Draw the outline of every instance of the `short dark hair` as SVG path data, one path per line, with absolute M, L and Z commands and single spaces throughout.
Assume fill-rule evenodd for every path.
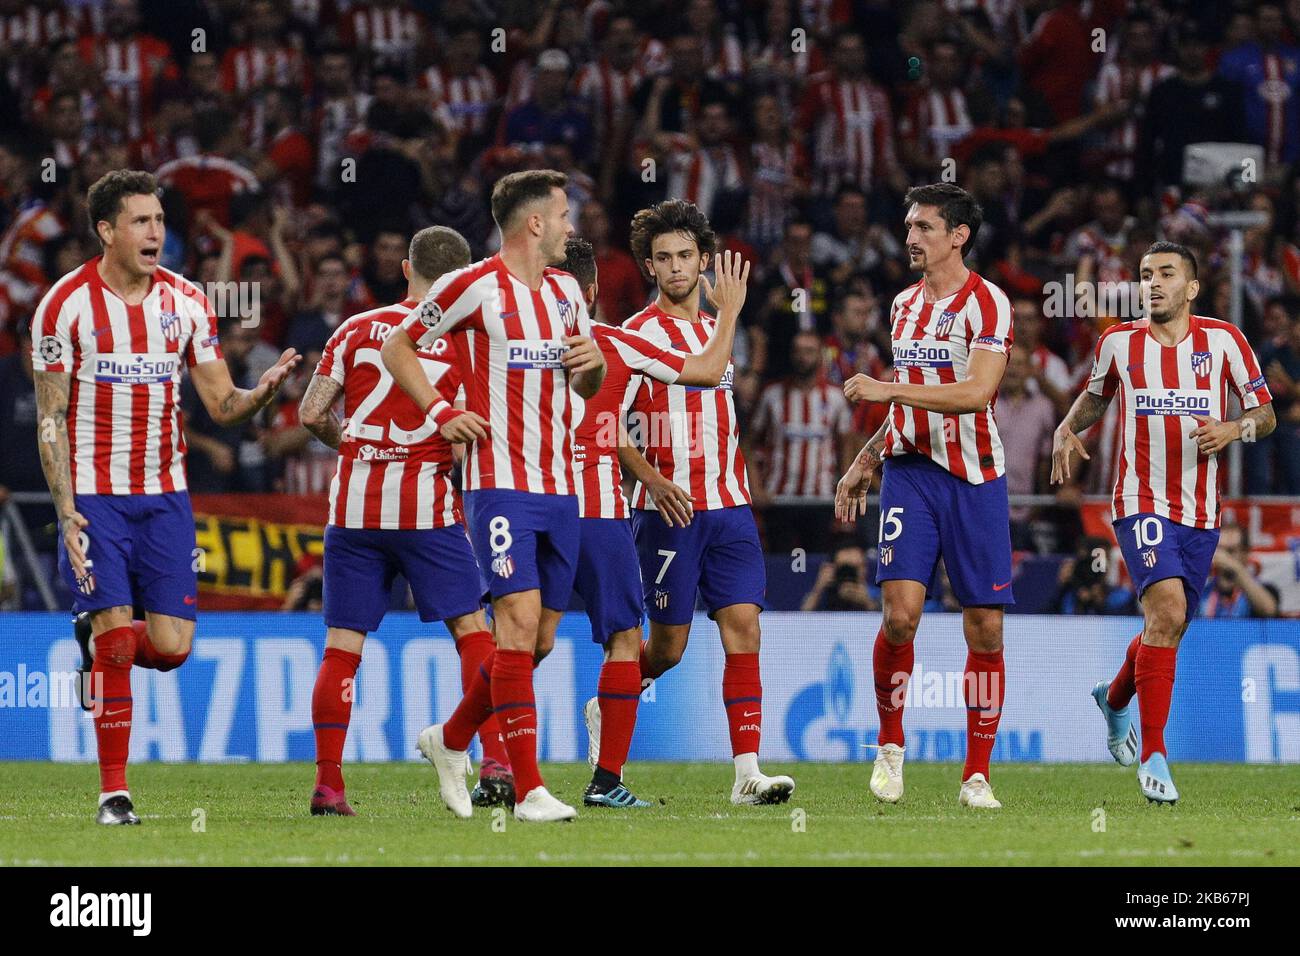
M 467 266 L 471 260 L 471 250 L 466 240 L 459 232 L 447 226 L 431 226 L 417 231 L 410 241 L 408 256 L 413 272 L 426 280 L 435 280 L 448 273 Z
M 1157 240 L 1147 247 L 1141 258 L 1145 258 L 1150 255 L 1164 253 L 1176 255 L 1183 259 L 1192 279 L 1198 279 L 1198 266 L 1197 261 L 1193 253 L 1187 246 L 1167 240 Z
M 570 237 L 565 244 L 566 259 L 557 268 L 570 273 L 577 279 L 584 293 L 598 278 L 593 246 L 588 240 L 578 237 Z
M 89 188 L 87 195 L 88 216 L 92 232 L 97 235 L 97 224 L 103 220 L 112 224 L 121 211 L 123 198 L 132 195 L 159 195 L 159 188 L 155 177 L 147 171 L 120 169 L 107 172 Z
M 553 189 L 565 189 L 569 180 L 565 174 L 555 170 L 541 169 L 514 172 L 504 176 L 494 184 L 491 196 L 491 209 L 494 220 L 503 233 L 511 226 L 516 215 L 526 205 L 549 198 Z
M 932 206 L 937 208 L 949 231 L 960 225 L 969 226 L 969 236 L 962 248 L 963 256 L 970 250 L 982 222 L 982 208 L 969 192 L 951 183 L 935 183 L 910 188 L 904 196 L 904 208 L 909 209 L 914 205 Z
M 708 220 L 694 203 L 679 198 L 662 201 L 637 212 L 633 218 L 630 230 L 630 246 L 639 266 L 644 267 L 644 262 L 652 257 L 652 240 L 661 235 L 679 232 L 689 234 L 696 244 L 701 255 L 714 253 L 717 238 Z

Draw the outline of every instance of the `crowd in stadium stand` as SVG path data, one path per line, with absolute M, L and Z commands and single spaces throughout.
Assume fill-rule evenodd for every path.
M 1011 494 L 1046 493 L 1051 432 L 1087 376 L 1099 331 L 1125 315 L 1067 308 L 1076 286 L 1134 281 L 1140 252 L 1157 237 L 1175 238 L 1197 251 L 1203 282 L 1197 312 L 1229 318 L 1227 233 L 1210 222 L 1215 211 L 1250 208 L 1268 216 L 1244 235 L 1244 323 L 1278 403 L 1277 433 L 1244 449 L 1247 493 L 1300 493 L 1300 4 L 1022 0 L 458 0 L 360 3 L 347 0 L 0 0 L 0 355 L 26 350 L 31 311 L 52 281 L 99 251 L 85 213 L 85 188 L 112 167 L 148 168 L 162 184 L 169 232 L 163 264 L 201 283 L 240 282 L 258 295 L 224 310 L 219 334 L 236 383 L 248 386 L 289 345 L 308 357 L 278 407 L 238 430 L 219 430 L 186 392 L 191 490 L 325 492 L 336 457 L 296 422 L 297 403 L 329 333 L 350 314 L 404 297 L 401 262 L 410 233 L 433 222 L 457 228 L 480 257 L 497 241 L 486 201 L 493 181 L 510 170 L 545 166 L 566 171 L 575 227 L 598 251 L 601 318 L 619 323 L 646 303 L 650 286 L 626 247 L 633 211 L 666 196 L 692 199 L 710 218 L 724 244 L 756 262 L 737 340 L 735 385 L 755 496 L 769 550 L 832 545 L 829 497 L 846 459 L 881 422 L 882 408 L 847 405 L 839 388 L 852 374 L 890 375 L 889 305 L 911 281 L 902 246 L 902 194 L 909 185 L 953 177 L 981 201 L 985 219 L 968 261 L 1014 298 L 1015 343 L 998 406 Z M 1088 436 L 1094 457 L 1055 508 L 1015 508 L 1016 549 L 1067 553 L 1078 536 L 1077 496 L 1110 490 L 1115 408 Z M 28 364 L 16 353 L 0 362 L 0 489 L 42 490 Z M 1184 146 L 1203 142 L 1252 144 L 1262 161 L 1217 185 L 1183 183 Z M 841 547 L 812 600 L 869 604 L 860 554 Z M 1063 564 L 1061 603 L 1069 609 L 1108 608 L 1123 597 L 1097 593 L 1088 575 Z

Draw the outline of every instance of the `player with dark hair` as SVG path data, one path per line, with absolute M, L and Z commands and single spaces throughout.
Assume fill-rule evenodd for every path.
M 325 549 L 323 596 L 327 641 L 312 697 L 317 773 L 309 810 L 314 815 L 355 815 L 345 796 L 341 765 L 357 673 L 366 636 L 384 618 L 394 577 L 400 572 L 409 584 L 422 621 L 444 620 L 460 654 L 463 691 L 495 645 L 481 606 L 477 563 L 465 531 L 460 496 L 450 477 L 454 462 L 452 446 L 405 393 L 393 389 L 393 380 L 381 359 L 380 348 L 438 277 L 470 264 L 468 242 L 451 228 L 434 226 L 416 232 L 401 270 L 409 285 L 402 302 L 361 313 L 343 322 L 331 336 L 300 405 L 300 422 L 326 445 L 339 451 L 338 467 L 331 487 Z M 494 717 L 479 730 L 484 754 L 476 793 L 478 805 L 515 802 L 507 755 Z M 449 342 L 440 338 L 417 355 L 429 383 L 448 401 L 455 402 L 460 386 L 459 368 L 449 359 Z M 343 425 L 331 410 L 341 393 L 344 400 Z
M 1149 246 L 1140 261 L 1140 289 L 1148 318 L 1111 325 L 1097 342 L 1091 378 L 1054 435 L 1052 481 L 1059 484 L 1069 477 L 1071 452 L 1090 457 L 1077 435 L 1101 419 L 1115 394 L 1120 394 L 1122 426 L 1121 454 L 1112 505 L 1114 532 L 1141 601 L 1145 626 L 1131 642 L 1116 678 L 1098 683 L 1091 691 L 1107 722 L 1108 750 L 1122 767 L 1137 762 L 1140 790 L 1153 803 L 1174 803 L 1179 795 L 1169 771 L 1164 734 L 1170 708 L 1178 646 L 1196 610 L 1209 577 L 1219 535 L 1219 456 L 1234 440 L 1251 441 L 1267 436 L 1277 426 L 1270 391 L 1251 347 L 1241 330 L 1227 322 L 1190 313 L 1200 289 L 1195 256 L 1185 246 L 1160 240 Z M 1141 751 L 1128 706 L 1135 694 L 1140 704 Z M 1238 419 L 1227 421 L 1229 393 L 1237 396 L 1244 411 Z
M 130 675 L 132 665 L 166 671 L 180 666 L 190 654 L 195 625 L 197 590 L 195 533 L 184 468 L 185 445 L 180 416 L 180 372 L 184 364 L 209 415 L 219 426 L 231 428 L 267 406 L 301 359 L 288 348 L 252 389 L 235 388 L 218 343 L 217 320 L 202 291 L 181 276 L 159 267 L 166 230 L 156 179 L 145 171 L 115 170 L 96 180 L 87 193 L 88 217 L 104 251 L 57 281 L 37 306 L 32 325 L 33 359 L 41 460 L 59 521 L 59 568 L 74 595 L 74 611 L 86 615 L 75 630 L 91 685 L 82 684 L 83 704 L 94 713 L 101 782 L 97 821 L 102 824 L 139 824 L 125 779 L 133 710 Z M 147 620 L 133 621 L 132 606 L 138 598 Z
M 914 660 L 914 643 L 928 589 L 941 556 L 962 611 L 968 654 L 963 682 L 967 711 L 967 754 L 958 796 L 961 806 L 999 809 L 989 782 L 989 764 L 1004 701 L 1003 606 L 1013 602 L 1009 508 L 1004 459 L 993 408 L 1012 342 L 1012 307 L 1004 291 L 967 268 L 963 260 L 980 227 L 983 212 L 970 194 L 950 183 L 911 188 L 904 197 L 908 260 L 923 278 L 896 296 L 890 309 L 895 379 L 887 383 L 859 373 L 844 383 L 849 400 L 889 404 L 888 416 L 840 481 L 836 493 L 836 517 L 850 521 L 863 511 L 873 472 L 882 465 L 877 581 L 882 587 L 883 621 L 872 653 L 880 731 L 870 790 L 882 802 L 896 802 L 903 795 L 904 699 Z
M 658 349 L 633 332 L 596 322 L 592 335 L 606 357 L 608 370 L 600 391 L 586 402 L 574 435 L 574 478 L 580 505 L 580 541 L 575 588 L 585 601 L 594 641 L 603 646 L 605 654 L 596 698 L 589 700 L 583 710 L 589 734 L 589 760 L 594 776 L 583 797 L 585 806 L 647 807 L 622 784 L 622 771 L 631 743 L 641 691 L 640 654 L 644 611 L 640 567 L 621 484 L 619 457 L 628 384 L 638 369 L 627 357 Z M 740 257 L 726 253 L 716 288 L 709 291 L 719 309 L 718 331 L 699 355 L 671 352 L 681 363 L 681 373 L 670 381 L 706 388 L 718 385 L 729 364 L 735 326 L 744 297 L 748 266 Z M 592 245 L 575 237 L 567 242 L 564 269 L 577 277 L 590 310 L 598 293 L 598 276 Z M 634 450 L 622 449 L 622 454 L 639 456 Z M 651 365 L 644 374 L 657 375 Z
M 726 657 L 721 691 L 728 719 L 735 774 L 731 797 L 733 804 L 782 803 L 795 788 L 790 776 L 765 776 L 758 767 L 762 712 L 759 615 L 763 607 L 766 582 L 762 552 L 753 515 L 732 390 L 734 372 L 731 363 L 716 388 L 690 388 L 634 376 L 627 390 L 632 397 L 628 436 L 644 455 L 624 456 L 621 463 L 635 476 L 632 523 L 640 562 L 644 597 L 651 623 L 650 638 L 638 655 L 641 679 L 655 679 L 679 662 L 687 644 L 698 592 L 718 626 Z M 736 300 L 719 296 L 724 275 L 734 275 L 734 264 L 724 252 L 716 290 L 702 276 L 713 256 L 716 237 L 706 218 L 693 203 L 669 199 L 635 214 L 630 237 L 634 255 L 658 284 L 658 298 L 626 324 L 657 344 L 690 353 L 701 353 L 719 332 L 720 321 L 700 311 L 701 290 L 724 312 L 744 305 L 743 283 Z

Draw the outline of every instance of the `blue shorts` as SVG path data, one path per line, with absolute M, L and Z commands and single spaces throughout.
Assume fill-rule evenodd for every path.
M 140 605 L 143 610 L 195 621 L 197 605 L 197 553 L 194 518 L 187 491 L 149 495 L 74 494 L 75 508 L 89 523 L 83 532 L 87 537 L 86 557 L 91 561 L 95 587 L 89 596 L 80 591 L 61 534 L 58 541 L 58 570 L 74 595 L 74 612 L 95 611 L 114 606 Z
M 324 536 L 323 603 L 325 625 L 368 633 L 377 628 L 388 610 L 393 583 L 399 571 L 408 582 L 422 621 L 448 620 L 480 610 L 481 604 L 477 564 L 464 528 L 458 524 L 441 528 L 401 530 L 389 529 L 356 529 L 327 525 Z
M 484 591 L 496 598 L 521 591 L 540 589 L 542 607 L 559 611 L 567 609 L 573 589 L 579 550 L 579 514 L 576 496 L 539 494 L 503 489 L 482 489 L 464 493 L 464 505 L 470 539 L 477 557 Z
M 977 485 L 956 477 L 932 460 L 915 454 L 886 459 L 881 486 L 876 584 L 899 579 L 914 580 L 929 585 L 934 577 L 938 560 L 941 556 L 956 599 L 964 607 L 1013 604 L 1009 507 L 1005 476 Z
M 625 630 L 642 628 L 644 617 L 640 566 L 630 522 L 625 519 L 580 518 L 580 544 L 574 588 L 583 599 L 591 625 L 592 641 L 603 646 L 612 634 Z
M 1164 517 L 1148 514 L 1138 514 L 1115 521 L 1113 527 L 1126 565 L 1140 597 L 1149 586 L 1161 580 L 1177 577 L 1182 579 L 1186 598 L 1186 621 L 1190 621 L 1196 612 L 1211 572 L 1212 561 L 1220 534 L 1219 529 L 1200 529 L 1178 524 Z
M 656 510 L 633 509 L 632 524 L 640 564 L 645 607 L 652 621 L 668 625 L 687 624 L 693 619 L 697 590 L 710 617 L 726 606 L 748 603 L 764 609 L 766 584 L 765 562 L 751 508 L 745 506 L 694 512 L 691 523 L 685 529 L 668 525 Z

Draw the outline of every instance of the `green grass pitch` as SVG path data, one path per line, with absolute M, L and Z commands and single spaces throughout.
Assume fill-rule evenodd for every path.
M 995 765 L 992 780 L 1004 810 L 973 812 L 956 805 L 959 765 L 917 764 L 906 767 L 906 794 L 899 806 L 879 806 L 866 791 L 870 764 L 770 765 L 766 771 L 792 773 L 798 785 L 789 805 L 734 808 L 729 802 L 730 764 L 631 764 L 625 778 L 638 794 L 655 802 L 648 810 L 580 809 L 579 819 L 569 824 L 528 825 L 481 808 L 470 821 L 456 820 L 440 805 L 432 769 L 422 764 L 345 765 L 349 798 L 359 815 L 356 819 L 310 817 L 306 810 L 314 769 L 307 765 L 132 765 L 129 773 L 142 827 L 104 828 L 92 822 L 97 777 L 94 766 L 3 762 L 5 802 L 0 819 L 0 865 L 884 865 L 1299 865 L 1300 861 L 1300 766 L 1178 765 L 1172 767 L 1183 798 L 1175 807 L 1149 805 L 1139 794 L 1134 770 L 1110 765 Z M 589 774 L 586 764 L 556 764 L 543 767 L 551 791 L 576 805 Z

